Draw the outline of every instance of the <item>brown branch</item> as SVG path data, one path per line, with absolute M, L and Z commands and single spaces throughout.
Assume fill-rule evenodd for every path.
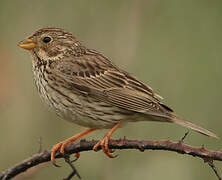
M 65 157 L 64 155 L 65 162 L 68 163 L 69 166 L 71 167 L 72 171 L 67 178 L 62 179 L 65 180 L 69 180 L 76 175 L 80 180 L 81 178 L 81 176 L 80 175 L 72 163 L 71 159 L 70 161 L 70 157 L 71 156 L 67 155 Z
M 208 150 L 203 147 L 194 147 L 187 145 L 183 144 L 183 138 L 178 142 L 174 142 L 169 140 L 165 140 L 155 141 L 149 140 L 145 141 L 135 140 L 127 140 L 125 137 L 124 139 L 114 140 L 110 140 L 109 144 L 109 148 L 114 149 L 137 149 L 143 152 L 145 150 L 160 150 L 173 151 L 181 154 L 185 154 L 201 158 L 207 162 L 215 160 L 222 161 L 222 151 L 216 151 Z M 8 169 L 3 172 L 0 176 L 0 180 L 6 180 L 10 179 L 32 167 L 36 166 L 42 163 L 50 161 L 50 151 L 43 151 L 45 152 L 35 154 L 27 159 Z M 66 154 L 68 155 L 79 152 L 92 150 L 93 146 L 99 141 L 91 141 L 81 140 L 79 143 L 71 144 L 66 147 Z M 56 155 L 56 158 L 62 158 L 63 156 L 59 151 Z M 219 175 L 218 176 L 220 179 Z
M 212 160 L 208 161 L 207 161 L 209 166 L 211 167 L 218 179 L 218 180 L 222 180 L 222 179 L 217 170 L 217 169 Z

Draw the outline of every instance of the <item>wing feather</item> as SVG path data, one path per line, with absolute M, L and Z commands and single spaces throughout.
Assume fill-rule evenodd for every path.
M 53 70 L 58 71 L 56 74 L 60 74 L 64 81 L 71 87 L 88 94 L 90 96 L 111 104 L 120 108 L 125 109 L 130 111 L 139 112 L 161 116 L 172 110 L 164 105 L 161 104 L 157 94 L 148 86 L 127 73 L 119 69 L 110 62 L 104 57 L 100 54 L 96 56 L 90 54 L 85 57 L 73 57 L 72 59 L 68 59 L 62 63 L 59 63 L 57 67 Z

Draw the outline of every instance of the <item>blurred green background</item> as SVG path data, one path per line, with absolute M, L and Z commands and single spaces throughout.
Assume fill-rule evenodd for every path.
M 87 47 L 95 49 L 101 52 L 122 68 L 134 74 L 137 78 L 146 82 L 155 90 L 165 98 L 163 101 L 175 110 L 177 114 L 216 133 L 220 137 L 222 137 L 221 127 L 222 73 L 222 32 L 222 2 L 218 0 L 211 1 L 201 0 L 127 0 L 114 0 L 110 1 L 98 0 L 77 0 L 67 1 L 55 0 L 43 1 L 11 0 L 0 0 L 0 119 L 0 139 L 1 143 L 0 166 L 1 171 L 23 160 L 38 151 L 38 140 L 41 135 L 43 142 L 43 149 L 50 149 L 52 145 L 85 129 L 74 124 L 61 120 L 42 103 L 34 86 L 31 68 L 31 59 L 29 53 L 18 47 L 17 43 L 43 26 L 52 26 L 61 27 L 75 34 Z M 195 180 L 199 179 L 203 180 L 216 179 L 215 173 L 200 159 L 165 151 L 146 151 L 142 153 L 135 150 L 115 151 L 119 156 L 114 159 L 109 159 L 101 152 L 82 152 L 80 158 L 75 164 L 83 179 L 100 180 L 127 179 L 127 180 L 142 179 L 160 180 L 165 179 Z M 173 124 L 149 122 L 139 122 L 130 124 L 116 132 L 113 137 L 118 138 L 125 136 L 129 139 L 170 139 L 177 141 L 183 136 L 187 129 Z M 70 169 L 63 159 L 57 161 L 63 168 L 56 168 L 49 163 L 34 168 L 14 179 L 35 180 L 61 179 L 70 173 Z M 192 131 L 184 142 L 194 146 L 205 144 L 207 148 L 217 150 L 222 149 L 222 141 L 206 137 Z M 102 130 L 94 133 L 86 139 L 100 139 L 106 131 Z M 215 162 L 221 173 L 222 162 Z

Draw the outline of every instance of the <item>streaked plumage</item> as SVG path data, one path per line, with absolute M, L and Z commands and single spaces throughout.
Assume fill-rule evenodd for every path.
M 97 51 L 89 49 L 84 46 L 70 33 L 62 29 L 46 27 L 37 31 L 31 36 L 28 39 L 34 43 L 31 53 L 33 58 L 33 65 L 34 79 L 41 98 L 55 110 L 58 115 L 72 122 L 86 127 L 99 129 L 104 128 L 111 128 L 121 120 L 123 123 L 137 121 L 151 121 L 174 122 L 197 131 L 208 136 L 216 137 L 215 134 L 198 126 L 186 121 L 176 116 L 170 108 L 160 102 L 160 96 L 153 91 L 150 87 L 116 66 L 107 58 Z M 52 41 L 48 43 L 43 42 L 44 37 L 49 37 Z

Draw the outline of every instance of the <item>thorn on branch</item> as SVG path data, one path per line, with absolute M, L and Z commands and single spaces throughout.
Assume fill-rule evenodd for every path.
M 123 138 L 123 141 L 127 141 L 127 139 L 125 135 Z
M 203 144 L 200 149 L 200 151 L 205 151 L 206 150 L 204 144 Z
M 179 141 L 179 144 L 182 144 L 189 133 L 189 131 L 187 131 L 184 135 Z
M 138 149 L 140 150 L 138 151 L 144 152 L 145 151 L 144 144 L 139 144 Z

